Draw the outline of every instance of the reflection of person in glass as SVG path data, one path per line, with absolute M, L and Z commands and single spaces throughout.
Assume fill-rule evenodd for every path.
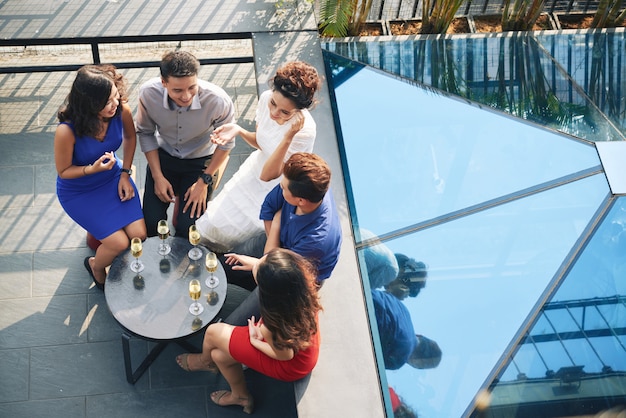
M 389 386 L 390 397 L 392 406 L 392 410 L 394 414 L 394 418 L 417 418 L 418 415 L 398 396 L 393 388 Z
M 407 296 L 416 297 L 425 285 L 427 273 L 426 265 L 403 254 L 395 254 L 381 241 L 364 249 L 363 254 L 370 283 L 372 297 L 386 369 L 394 370 L 398 369 L 408 362 L 412 366 L 420 369 L 437 367 L 441 359 L 441 351 L 437 343 L 423 336 L 415 334 L 410 313 L 402 301 Z M 368 230 L 361 229 L 361 237 L 365 240 L 370 240 L 377 237 Z M 384 286 L 385 290 L 379 289 Z
M 410 258 L 403 254 L 396 253 L 395 255 L 399 271 L 396 279 L 385 285 L 385 289 L 401 300 L 405 299 L 407 296 L 416 297 L 425 286 L 427 275 L 427 268 L 425 263 Z
M 416 335 L 413 326 L 409 311 L 400 300 L 388 292 L 379 290 L 371 290 L 383 356 L 386 369 L 393 370 L 399 369 L 406 363 L 418 369 L 424 369 L 437 367 L 441 360 L 442 351 L 436 342 L 421 335 Z

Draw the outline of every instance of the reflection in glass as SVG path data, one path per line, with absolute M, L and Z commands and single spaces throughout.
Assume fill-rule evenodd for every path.
M 428 260 L 427 277 L 416 298 L 406 297 L 402 302 L 408 310 L 415 333 L 436 342 L 442 353 L 438 367 L 422 370 L 405 366 L 387 373 L 387 382 L 404 399 L 424 416 L 461 416 L 511 341 L 582 232 L 577 226 L 589 223 L 608 191 L 603 174 L 588 178 L 446 222 L 384 243 L 392 253 L 410 255 L 415 261 Z M 367 261 L 366 248 L 359 250 L 360 259 Z M 369 270 L 363 264 L 360 271 Z M 426 393 L 438 394 L 434 398 Z
M 626 68 L 623 64 L 622 58 L 626 43 L 623 33 L 599 32 L 591 33 L 576 33 L 553 36 L 538 33 L 537 40 L 546 49 L 551 52 L 554 58 L 562 67 L 567 69 L 571 77 L 577 85 L 585 89 L 585 93 L 590 99 L 607 117 L 613 123 L 620 128 L 623 133 L 626 128 L 626 117 L 623 82 L 626 78 Z M 623 135 L 619 137 L 611 133 L 604 139 L 623 139 Z M 597 134 L 592 140 L 603 140 L 602 136 Z
M 192 320 L 191 329 L 194 331 L 196 331 L 202 328 L 203 322 L 201 318 L 197 316 Z
M 334 55 L 326 54 L 337 104 L 346 177 L 350 179 L 348 199 L 368 306 L 375 348 L 384 383 L 422 417 L 459 416 L 471 413 L 478 392 L 483 407 L 491 402 L 489 394 L 482 391 L 500 365 L 503 354 L 509 351 L 547 290 L 555 282 L 567 258 L 592 226 L 610 192 L 595 148 L 584 141 L 551 132 L 453 98 L 435 90 L 411 85 Z M 387 326 L 377 327 L 375 298 L 383 294 L 407 309 L 410 322 L 406 335 L 423 335 L 438 345 L 442 353 L 437 367 L 419 369 L 404 361 L 394 365 L 387 362 L 385 350 L 400 348 L 385 345 Z M 396 297 L 387 286 L 399 277 L 398 253 L 423 264 L 424 276 L 415 297 Z M 501 53 L 524 53 L 525 63 L 538 71 L 543 66 L 543 74 L 527 74 L 522 83 L 531 84 L 548 78 L 545 57 L 533 56 L 534 48 L 509 43 Z M 593 134 L 606 135 L 607 126 L 596 113 L 563 120 L 565 125 L 591 122 Z M 594 358 L 593 349 L 586 349 L 566 368 L 552 370 L 563 379 L 575 379 L 583 358 Z M 574 333 L 583 313 L 569 309 L 574 318 L 557 320 Z M 545 90 L 548 95 L 554 94 L 547 85 L 516 93 L 519 100 Z M 387 263 L 369 263 L 367 252 L 386 253 Z M 564 313 L 555 309 L 542 320 L 544 329 Z M 377 153 L 376 175 L 372 177 L 371 160 L 364 151 Z M 538 106 L 514 102 L 515 106 L 527 106 L 525 112 L 542 112 Z M 599 323 L 603 316 L 588 313 L 585 320 Z M 461 91 L 466 84 L 449 79 Z M 567 355 L 563 348 L 554 350 L 555 356 Z M 403 106 L 388 106 L 402 98 Z M 574 132 L 583 132 L 580 126 L 569 127 Z M 361 99 L 364 91 L 368 94 L 367 104 Z M 489 64 L 498 69 L 498 60 Z M 358 53 L 368 55 L 364 48 Z
M 600 163 L 597 153 L 592 146 L 516 120 L 455 100 L 433 91 L 413 86 L 364 67 L 346 80 L 338 75 L 342 82 L 335 92 L 343 138 L 347 167 L 351 180 L 352 203 L 351 208 L 360 225 L 365 225 L 375 233 L 389 232 L 513 194 L 525 193 L 526 189 L 550 182 L 560 182 L 563 177 L 578 175 L 582 171 L 597 167 Z M 377 162 L 377 175 L 372 176 L 371 157 L 372 149 L 381 155 Z M 403 107 L 387 106 L 398 97 L 403 97 Z M 362 90 L 377 100 L 360 100 Z M 379 124 L 364 124 L 362 120 L 381 120 Z M 553 162 L 554 155 L 559 155 L 559 165 Z
M 133 277 L 133 287 L 138 290 L 143 290 L 145 287 L 145 281 L 144 277 L 139 274 L 138 274 Z
M 386 71 L 497 109 L 510 114 L 590 141 L 623 140 L 624 136 L 597 108 L 603 108 L 623 127 L 626 103 L 620 81 L 626 77 L 626 70 L 619 59 L 607 60 L 607 54 L 618 57 L 622 54 L 625 40 L 618 34 L 606 34 L 599 36 L 580 34 L 568 36 L 540 35 L 536 37 L 529 31 L 514 36 L 474 38 L 437 38 L 400 41 L 328 42 L 323 46 L 330 51 Z M 563 67 L 573 73 L 574 79 L 564 71 Z M 555 54 L 556 60 L 547 53 Z
M 159 262 L 159 269 L 161 273 L 165 275 L 169 274 L 169 273 L 171 269 L 171 264 L 170 260 L 166 258 L 162 258 Z
M 509 365 L 491 386 L 491 412 L 501 411 L 514 406 L 520 411 L 532 415 L 537 391 L 543 392 L 543 401 L 554 403 L 554 414 L 567 414 L 567 409 L 558 409 L 558 398 L 567 395 L 568 390 L 578 398 L 591 398 L 587 403 L 594 403 L 600 389 L 602 409 L 623 404 L 624 392 L 613 392 L 612 386 L 623 384 L 626 373 L 626 280 L 626 257 L 626 198 L 620 198 L 600 225 L 552 298 L 542 309 L 534 325 L 524 337 Z M 610 402 L 615 395 L 620 401 Z
M 207 303 L 211 306 L 212 306 L 216 305 L 219 301 L 219 297 L 218 293 L 214 291 L 210 291 L 207 295 Z

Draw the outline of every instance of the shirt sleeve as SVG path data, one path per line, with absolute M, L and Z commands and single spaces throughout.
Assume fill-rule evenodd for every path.
M 266 196 L 261 208 L 260 213 L 260 220 L 273 220 L 275 213 L 281 210 L 285 201 L 282 192 L 280 184 L 273 188 Z
M 159 148 L 158 142 L 155 134 L 157 126 L 155 122 L 149 115 L 146 105 L 145 91 L 143 88 L 139 94 L 137 115 L 136 116 L 136 126 L 137 136 L 142 152 L 146 153 Z

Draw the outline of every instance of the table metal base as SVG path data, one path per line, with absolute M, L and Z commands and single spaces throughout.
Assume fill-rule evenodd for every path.
M 174 342 L 176 343 L 189 352 L 201 352 L 199 349 L 185 340 L 157 341 L 157 343 L 143 360 L 136 370 L 133 371 L 130 350 L 130 340 L 133 335 L 126 332 L 122 332 L 122 340 L 124 361 L 126 376 L 128 382 L 134 385 L 140 378 L 166 347 L 170 343 Z

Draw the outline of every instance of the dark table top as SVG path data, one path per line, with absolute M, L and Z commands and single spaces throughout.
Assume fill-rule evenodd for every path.
M 173 250 L 167 256 L 161 256 L 157 252 L 160 241 L 159 237 L 152 237 L 143 242 L 143 253 L 140 259 L 146 268 L 139 273 L 134 273 L 129 266 L 134 259 L 131 255 L 129 249 L 119 255 L 112 264 L 106 279 L 105 288 L 105 297 L 110 310 L 117 321 L 125 328 L 138 336 L 158 340 L 165 340 L 181 338 L 192 334 L 208 324 L 219 312 L 226 297 L 227 283 L 223 267 L 218 261 L 218 269 L 214 274 L 219 280 L 219 286 L 209 290 L 204 281 L 209 275 L 204 266 L 204 256 L 195 262 L 186 255 L 192 246 L 186 239 L 173 237 L 166 239 Z M 188 288 L 189 280 L 199 279 L 202 285 L 202 295 L 199 301 L 204 306 L 204 311 L 196 317 L 189 312 L 189 307 L 193 301 L 190 297 Z M 217 300 L 211 298 L 211 305 L 206 299 L 211 291 L 217 292 Z M 208 251 L 205 247 L 199 246 L 205 255 Z

